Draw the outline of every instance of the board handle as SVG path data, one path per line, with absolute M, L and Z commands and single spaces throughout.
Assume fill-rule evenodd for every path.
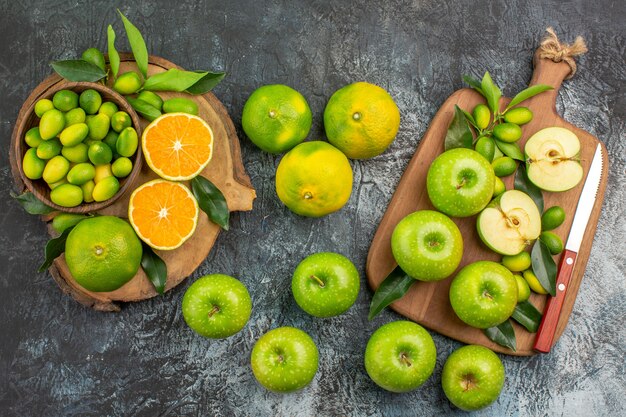
M 571 45 L 560 41 L 552 27 L 546 29 L 547 33 L 533 57 L 534 70 L 530 85 L 545 84 L 553 87 L 555 89 L 531 98 L 537 106 L 547 105 L 555 108 L 556 99 L 560 86 L 564 80 L 572 77 L 576 71 L 576 63 L 575 58 L 585 53 L 587 49 L 584 39 L 579 35 Z
M 530 99 L 534 102 L 532 107 L 539 108 L 545 106 L 552 108 L 556 108 L 556 101 L 561 84 L 569 75 L 571 71 L 570 66 L 564 62 L 555 62 L 548 58 L 540 58 L 541 49 L 538 49 L 533 57 L 534 70 L 529 86 L 541 84 L 552 86 L 554 89 L 538 95 Z
M 566 249 L 563 253 L 559 267 L 559 271 L 556 281 L 556 296 L 548 298 L 539 329 L 537 333 L 534 346 L 534 350 L 543 353 L 548 353 L 551 348 L 562 308 L 573 270 L 577 255 L 576 252 Z

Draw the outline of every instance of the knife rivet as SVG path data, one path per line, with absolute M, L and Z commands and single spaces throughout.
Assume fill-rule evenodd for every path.
M 565 289 L 565 285 L 562 283 L 558 285 L 558 290 L 560 291 L 564 291 Z
M 568 265 L 572 265 L 574 261 L 573 260 L 571 257 L 567 257 L 569 258 L 566 258 L 566 262 Z

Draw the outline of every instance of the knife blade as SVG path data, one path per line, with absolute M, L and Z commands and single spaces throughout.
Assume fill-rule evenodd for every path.
M 551 349 L 560 315 L 579 250 L 594 206 L 601 179 L 603 168 L 603 157 L 601 145 L 598 144 L 579 199 L 570 231 L 560 263 L 556 283 L 556 296 L 548 298 L 540 326 L 535 339 L 534 350 L 543 353 L 548 353 Z

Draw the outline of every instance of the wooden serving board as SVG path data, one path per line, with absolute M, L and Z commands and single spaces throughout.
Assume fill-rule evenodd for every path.
M 210 92 L 200 96 L 192 96 L 182 93 L 158 92 L 163 99 L 179 96 L 191 98 L 198 102 L 199 114 L 211 127 L 214 134 L 213 156 L 211 161 L 201 174 L 215 184 L 223 193 L 230 211 L 250 211 L 256 195 L 242 162 L 239 142 L 234 125 L 222 103 Z M 61 289 L 82 304 L 103 311 L 119 311 L 118 302 L 128 302 L 144 300 L 156 296 L 156 291 L 141 268 L 134 278 L 116 291 L 99 293 L 88 291 L 78 285 L 71 275 L 63 255 L 55 260 L 49 271 Z M 197 227 L 193 236 L 180 247 L 171 251 L 155 251 L 167 264 L 168 273 L 165 290 L 167 291 L 176 286 L 192 273 L 208 255 L 221 229 L 217 225 L 210 221 L 205 213 L 200 211 Z M 140 173 L 126 193 L 112 205 L 97 212 L 104 215 L 113 215 L 126 218 L 130 195 L 135 188 L 150 180 L 158 178 L 144 162 Z M 62 80 L 58 75 L 52 75 L 42 82 L 28 99 L 23 108 L 26 108 L 47 90 Z M 181 68 L 161 57 L 149 56 L 148 76 L 171 68 Z M 139 72 L 130 54 L 121 55 L 120 74 L 132 70 Z M 24 189 L 18 173 L 12 172 L 20 189 Z M 147 126 L 148 121 L 140 118 L 143 129 Z M 55 235 L 54 231 L 49 227 L 50 234 Z
M 391 252 L 391 235 L 397 223 L 409 213 L 424 209 L 434 209 L 426 192 L 426 177 L 431 162 L 444 151 L 444 140 L 448 126 L 453 117 L 455 104 L 470 113 L 474 106 L 486 100 L 472 89 L 462 89 L 451 95 L 436 114 L 403 175 L 374 237 L 368 255 L 366 269 L 369 284 L 374 291 L 385 278 L 397 265 Z M 578 257 L 555 335 L 555 341 L 561 335 L 566 325 L 585 271 L 607 184 L 608 168 L 608 155 L 605 147 L 597 138 L 565 121 L 557 114 L 555 103 L 560 85 L 571 70 L 565 62 L 557 63 L 534 54 L 534 74 L 529 85 L 544 84 L 553 86 L 554 90 L 545 92 L 522 103 L 533 111 L 534 119 L 522 128 L 523 135 L 520 144 L 522 148 L 527 138 L 542 128 L 553 126 L 565 127 L 575 132 L 581 142 L 581 161 L 586 177 L 597 143 L 601 144 L 605 163 L 597 198 Z M 514 325 L 517 341 L 517 351 L 513 352 L 490 341 L 482 332 L 463 323 L 453 311 L 449 301 L 449 288 L 456 271 L 451 277 L 439 282 L 416 282 L 404 297 L 391 305 L 395 311 L 435 331 L 468 344 L 480 344 L 502 353 L 524 356 L 535 354 L 532 348 L 535 336 L 516 323 Z M 452 218 L 462 233 L 464 241 L 464 255 L 457 271 L 467 264 L 480 260 L 499 261 L 501 257 L 482 244 L 475 227 L 476 216 L 466 218 Z M 569 233 L 577 203 L 585 180 L 572 189 L 561 193 L 543 192 L 546 208 L 556 205 L 563 207 L 567 215 L 564 224 L 554 230 L 565 242 Z M 546 296 L 532 294 L 530 300 L 541 312 L 545 306 Z M 508 190 L 513 188 L 514 174 L 503 179 Z M 511 100 L 504 97 L 500 103 L 501 109 Z

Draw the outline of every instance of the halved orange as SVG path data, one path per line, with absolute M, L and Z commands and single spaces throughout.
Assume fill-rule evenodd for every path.
M 142 135 L 142 149 L 147 163 L 153 171 L 163 178 L 174 181 L 189 180 L 200 174 L 210 161 L 213 153 L 213 133 L 209 125 L 201 117 L 183 113 L 169 113 L 164 114 L 153 121 L 147 126 Z
M 181 183 L 157 179 L 148 182 L 135 189 L 130 198 L 128 216 L 131 224 L 140 239 L 155 249 L 164 250 L 171 250 L 177 248 L 190 238 L 196 229 L 199 211 L 198 203 L 188 188 Z

